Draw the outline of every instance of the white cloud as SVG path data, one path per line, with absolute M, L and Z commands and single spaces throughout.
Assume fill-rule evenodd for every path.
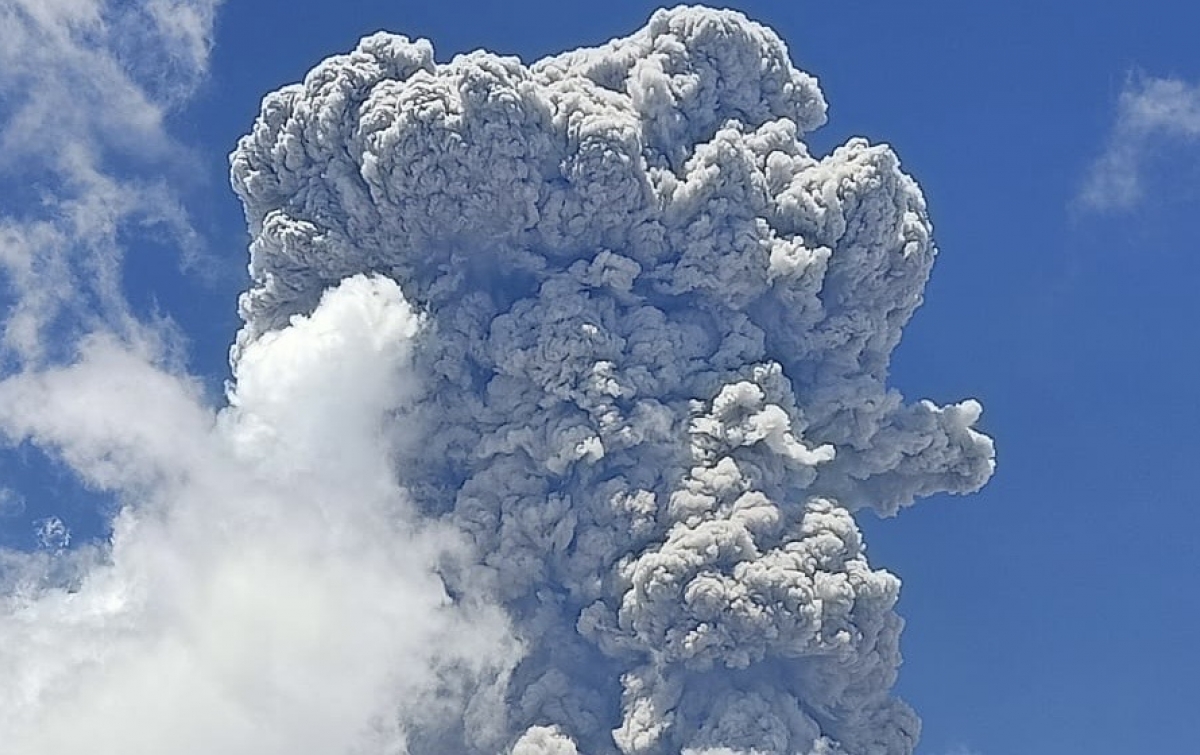
M 166 752 L 176 755 L 392 752 L 431 706 L 403 705 L 415 696 L 453 706 L 455 678 L 500 678 L 517 653 L 502 615 L 465 595 L 451 603 L 436 572 L 453 564 L 466 545 L 453 530 L 418 520 L 394 477 L 384 423 L 404 400 L 410 342 L 420 323 L 390 282 L 357 278 L 330 292 L 314 314 L 246 348 L 228 408 L 216 415 L 199 401 L 189 382 L 163 371 L 112 339 L 93 339 L 75 365 L 0 381 L 0 428 L 14 441 L 27 440 L 56 451 L 91 484 L 113 491 L 124 504 L 111 545 L 103 554 L 85 553 L 63 586 L 44 581 L 42 557 L 8 558 L 4 572 L 9 589 L 0 616 L 0 738 L 11 755 Z M 46 530 L 58 546 L 62 533 L 51 524 Z
M 1130 209 L 1144 199 L 1144 175 L 1147 161 L 1160 151 L 1172 145 L 1191 144 L 1200 138 L 1200 84 L 1193 85 L 1178 79 L 1130 76 L 1119 98 L 1116 121 L 1104 151 L 1091 167 L 1079 198 L 1083 205 L 1092 209 Z
M 947 750 L 943 751 L 940 755 L 983 755 L 980 751 L 965 745 L 956 745 Z
M 0 0 L 0 176 L 5 182 L 5 210 L 0 216 L 0 271 L 7 280 L 10 316 L 5 319 L 2 345 L 9 356 L 35 361 L 62 354 L 48 354 L 47 333 L 65 327 L 77 333 L 101 327 L 131 332 L 138 329 L 120 292 L 123 234 L 139 226 L 155 226 L 171 237 L 185 255 L 196 250 L 196 236 L 175 190 L 160 176 L 162 167 L 186 163 L 187 153 L 166 130 L 165 117 L 188 97 L 207 72 L 213 14 L 220 0 Z
M 71 532 L 62 520 L 56 516 L 50 516 L 36 522 L 36 537 L 40 546 L 47 549 L 62 549 L 68 547 L 71 541 Z
M 24 497 L 19 493 L 11 488 L 0 486 L 0 519 L 17 516 L 24 512 L 26 505 Z

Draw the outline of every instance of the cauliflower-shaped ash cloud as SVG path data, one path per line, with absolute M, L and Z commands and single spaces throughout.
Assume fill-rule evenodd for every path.
M 430 44 L 380 32 L 265 99 L 259 119 L 232 156 L 232 176 L 252 232 L 250 289 L 240 301 L 245 325 L 232 355 L 235 362 L 348 276 L 369 273 L 392 278 L 428 321 L 413 346 L 419 393 L 396 419 L 396 469 L 425 516 L 444 519 L 471 535 L 477 563 L 444 571 L 446 585 L 483 589 L 503 605 L 529 651 L 508 679 L 504 725 L 434 724 L 411 745 L 511 753 L 911 753 L 920 725 L 912 711 L 889 694 L 899 663 L 898 579 L 869 565 L 851 511 L 866 508 L 891 515 L 923 495 L 979 489 L 994 469 L 992 441 L 974 429 L 980 405 L 909 404 L 885 385 L 890 355 L 920 300 L 935 254 L 923 197 L 890 148 L 855 138 L 821 159 L 810 154 L 802 137 L 824 123 L 826 105 L 815 79 L 793 67 L 782 40 L 738 13 L 687 7 L 658 12 L 631 37 L 533 63 L 479 51 L 437 64 Z

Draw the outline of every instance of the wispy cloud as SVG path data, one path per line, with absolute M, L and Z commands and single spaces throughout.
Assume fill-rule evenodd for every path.
M 25 501 L 22 495 L 16 491 L 6 487 L 0 486 L 0 519 L 19 515 L 25 511 Z
M 165 125 L 168 114 L 185 102 L 206 75 L 214 12 L 220 0 L 146 0 L 137 3 L 108 0 L 0 0 L 0 175 L 4 210 L 0 213 L 0 273 L 7 283 L 3 346 L 8 362 L 29 363 L 46 359 L 51 342 L 72 343 L 73 337 L 46 339 L 51 329 L 73 327 L 76 335 L 102 326 L 131 334 L 138 329 L 120 292 L 120 266 L 129 232 L 150 226 L 170 237 L 184 251 L 195 246 L 197 239 L 177 194 L 161 174 L 164 167 L 188 159 Z
M 1200 141 L 1200 84 L 1193 85 L 1178 79 L 1131 75 L 1119 97 L 1116 120 L 1104 151 L 1092 165 L 1079 196 L 1081 205 L 1094 210 L 1127 209 L 1136 206 L 1144 197 L 1143 176 L 1147 159 L 1164 146 Z
M 957 745 L 947 750 L 943 751 L 940 755 L 983 755 L 979 750 L 963 745 Z

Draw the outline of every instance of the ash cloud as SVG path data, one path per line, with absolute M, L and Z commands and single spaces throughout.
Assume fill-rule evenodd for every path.
M 388 458 L 421 520 L 463 534 L 468 553 L 436 567 L 450 597 L 500 607 L 524 653 L 493 687 L 462 680 L 462 695 L 439 708 L 412 697 L 405 704 L 427 712 L 406 728 L 406 752 L 510 752 L 516 755 L 696 753 L 911 753 L 920 729 L 915 713 L 890 693 L 899 664 L 898 578 L 869 564 L 852 511 L 896 512 L 922 496 L 978 490 L 995 467 L 992 441 L 975 429 L 980 404 L 909 403 L 886 384 L 889 357 L 920 300 L 935 254 L 924 199 L 889 147 L 854 138 L 823 158 L 810 154 L 803 137 L 825 121 L 826 104 L 815 79 L 794 67 L 779 37 L 735 12 L 684 7 L 657 13 L 633 36 L 532 63 L 478 51 L 439 65 L 429 42 L 381 33 L 316 66 L 302 82 L 267 96 L 257 121 L 232 156 L 232 179 L 251 230 L 251 287 L 240 300 L 245 325 L 231 354 L 238 374 L 345 280 L 366 274 L 390 281 L 426 323 L 413 335 L 407 399 L 388 411 Z M 336 427 L 342 383 L 330 382 L 322 401 Z

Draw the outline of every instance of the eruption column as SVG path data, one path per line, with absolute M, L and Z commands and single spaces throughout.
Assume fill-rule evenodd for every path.
M 254 343 L 317 307 L 323 292 L 360 273 L 390 278 L 426 320 L 412 347 L 418 395 L 394 418 L 395 469 L 422 513 L 469 534 L 475 557 L 442 571 L 450 595 L 483 595 L 504 607 L 526 652 L 507 676 L 497 715 L 493 689 L 411 733 L 412 752 L 510 751 L 516 755 L 703 753 L 912 753 L 920 721 L 891 691 L 899 662 L 898 578 L 869 566 L 851 511 L 868 508 L 889 516 L 922 495 L 976 491 L 994 470 L 993 442 L 974 429 L 980 404 L 907 403 L 885 384 L 890 356 L 921 297 L 935 254 L 924 199 L 889 147 L 854 138 L 821 159 L 810 154 L 803 137 L 825 121 L 826 104 L 815 79 L 793 67 L 784 44 L 769 30 L 734 12 L 682 7 L 657 13 L 633 36 L 535 62 L 475 52 L 438 65 L 430 43 L 379 32 L 265 99 L 259 119 L 232 156 L 232 179 L 252 232 L 251 288 L 240 300 L 245 326 L 233 351 L 234 368 Z

